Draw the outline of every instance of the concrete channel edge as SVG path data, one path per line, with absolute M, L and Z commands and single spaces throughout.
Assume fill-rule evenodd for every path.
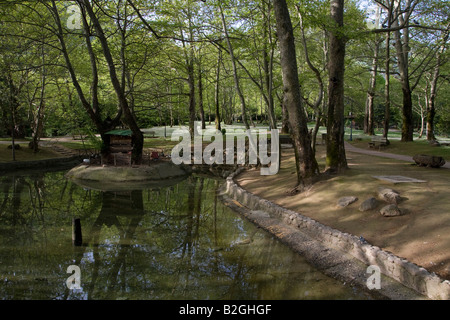
M 246 215 L 250 216 L 252 212 L 262 211 L 278 219 L 287 225 L 307 234 L 315 240 L 338 253 L 346 253 L 363 264 L 359 267 L 366 268 L 373 265 L 378 266 L 385 280 L 392 284 L 392 280 L 399 283 L 405 287 L 412 290 L 418 294 L 430 299 L 437 300 L 450 300 L 450 281 L 442 279 L 434 273 L 431 273 L 424 268 L 371 244 L 362 241 L 356 236 L 329 227 L 289 209 L 284 208 L 265 199 L 261 198 L 242 188 L 234 181 L 234 177 L 241 173 L 246 168 L 240 167 L 228 176 L 222 192 L 247 207 L 252 209 Z M 397 299 L 401 296 L 385 292 L 381 294 L 388 298 Z M 258 219 L 250 219 L 254 222 Z M 359 278 L 359 282 L 363 281 Z

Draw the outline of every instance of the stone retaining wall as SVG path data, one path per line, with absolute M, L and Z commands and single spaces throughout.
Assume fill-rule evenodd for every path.
M 242 172 L 245 168 L 240 168 L 227 177 L 225 191 L 232 198 L 253 210 L 261 210 L 281 220 L 286 224 L 294 227 L 333 249 L 345 252 L 349 254 L 366 265 L 375 265 L 379 267 L 382 274 L 399 282 L 405 286 L 429 298 L 437 300 L 446 300 L 450 299 L 450 281 L 444 280 L 435 274 L 430 272 L 425 269 L 380 248 L 361 241 L 358 237 L 329 227 L 291 210 L 286 209 L 267 200 L 261 198 L 245 190 L 235 183 L 234 178 L 236 175 Z

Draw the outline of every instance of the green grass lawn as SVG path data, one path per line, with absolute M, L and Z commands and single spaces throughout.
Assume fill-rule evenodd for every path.
M 39 152 L 35 154 L 25 143 L 21 143 L 21 149 L 15 151 L 16 161 L 26 161 L 39 160 L 60 157 L 62 156 L 50 148 L 40 147 Z M 157 137 L 155 138 L 144 138 L 144 149 L 148 148 L 163 149 L 167 153 L 171 151 L 171 149 L 179 142 L 173 141 L 168 138 Z M 78 150 L 86 148 L 91 149 L 96 148 L 95 144 L 89 141 L 74 140 L 70 142 L 59 142 L 57 143 L 71 149 Z M 5 144 L 0 144 L 0 162 L 5 162 L 12 161 L 12 150 L 7 148 L 10 143 Z M 0 140 L 10 142 L 10 139 L 2 139 Z M 17 141 L 16 143 L 27 141 L 23 140 L 21 141 Z
M 170 151 L 178 142 L 169 140 L 171 138 L 158 137 L 153 138 L 144 138 L 144 149 L 147 148 L 164 149 Z M 84 141 L 84 145 L 81 140 L 75 140 L 71 142 L 57 142 L 60 144 L 68 148 L 75 149 L 75 150 L 87 148 L 87 149 L 96 148 L 95 144 L 89 141 Z
M 15 150 L 15 155 L 16 161 L 26 161 L 41 160 L 45 159 L 61 157 L 61 155 L 48 148 L 40 148 L 39 152 L 35 153 L 29 148 L 28 148 L 27 144 L 21 144 L 21 148 L 19 150 Z M 0 162 L 7 162 L 13 160 L 12 150 L 7 148 L 9 144 L 0 144 Z
M 167 153 L 171 151 L 173 147 L 179 143 L 179 142 L 175 141 L 171 141 L 170 137 L 166 138 L 162 137 L 158 137 L 154 138 L 145 138 L 144 141 L 144 148 L 148 148 L 163 149 Z
M 435 147 L 430 145 L 424 138 L 418 139 L 416 134 L 414 142 L 405 143 L 400 141 L 401 133 L 392 129 L 389 134 L 391 144 L 380 151 L 413 156 L 416 154 L 425 154 L 443 157 L 450 162 L 450 147 L 446 146 Z M 26 144 L 22 144 L 21 150 L 16 150 L 16 161 L 39 160 L 61 156 L 49 148 L 42 148 L 36 155 L 29 149 Z M 171 141 L 170 135 L 166 138 L 160 136 L 154 137 L 145 137 L 144 142 L 144 149 L 154 148 L 157 149 L 162 149 L 168 154 L 178 142 L 176 141 Z M 346 141 L 359 148 L 368 149 L 368 143 L 372 137 L 363 134 L 362 130 L 352 129 L 352 141 L 350 141 L 350 128 L 346 127 L 345 136 Z M 82 149 L 86 148 L 90 149 L 97 148 L 95 143 L 88 139 L 86 140 L 75 140 L 68 142 L 61 141 L 57 143 L 72 149 Z M 0 144 L 0 161 L 4 162 L 12 160 L 12 150 L 7 149 L 8 144 Z M 320 134 L 327 131 L 325 127 L 321 127 L 318 134 L 318 140 L 320 140 Z M 0 141 L 10 141 L 10 139 L 0 139 Z M 377 135 L 381 135 L 381 132 L 376 132 Z
M 70 142 L 62 141 L 58 142 L 58 144 L 62 145 L 68 148 L 77 150 L 82 149 L 88 149 L 95 148 L 95 144 L 89 141 L 85 140 L 84 139 L 84 143 L 82 140 L 74 140 Z

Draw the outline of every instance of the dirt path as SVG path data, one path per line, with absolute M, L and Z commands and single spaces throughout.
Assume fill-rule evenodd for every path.
M 409 162 L 414 162 L 412 157 L 411 156 L 395 154 L 378 151 L 365 149 L 358 148 L 353 146 L 350 143 L 346 142 L 345 143 L 346 152 L 351 152 L 380 157 L 394 159 Z M 450 163 L 447 162 L 441 167 L 444 168 L 450 169 Z
M 346 144 L 349 169 L 345 175 L 334 175 L 315 183 L 308 191 L 292 196 L 286 194 L 294 185 L 295 170 L 293 149 L 282 149 L 282 163 L 279 173 L 274 176 L 261 176 L 258 170 L 251 170 L 243 173 L 236 178 L 236 182 L 249 191 L 289 209 L 294 210 L 319 222 L 339 230 L 358 236 L 362 236 L 370 243 L 391 252 L 431 271 L 446 279 L 450 279 L 450 198 L 448 192 L 450 185 L 450 170 L 443 168 L 436 169 L 414 166 L 411 157 L 389 154 L 370 150 L 358 149 Z M 377 198 L 378 187 L 389 187 L 399 192 L 403 199 L 399 206 L 404 215 L 395 217 L 383 217 L 378 210 L 384 205 L 380 200 L 377 209 L 363 212 L 359 211 L 359 205 L 365 200 L 371 197 Z M 393 183 L 376 179 L 376 175 L 400 175 L 426 181 L 422 183 Z M 337 207 L 337 200 L 345 196 L 357 196 L 358 201 L 345 208 Z M 325 151 L 322 145 L 317 147 L 317 160 L 324 165 Z

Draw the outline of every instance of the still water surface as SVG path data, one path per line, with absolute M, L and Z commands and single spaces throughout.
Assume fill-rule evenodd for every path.
M 88 300 L 133 299 L 276 299 L 367 299 L 364 294 L 324 275 L 306 263 L 304 259 L 268 234 L 223 205 L 217 197 L 216 190 L 223 181 L 201 176 L 192 176 L 172 186 L 122 192 L 103 192 L 84 188 L 64 178 L 64 171 L 43 173 L 9 174 L 0 176 L 0 298 L 6 300 L 39 299 L 83 299 Z M 80 289 L 68 289 L 66 281 L 71 274 L 66 269 L 72 265 L 78 266 L 81 272 Z M 72 220 L 75 216 L 81 218 L 83 246 L 72 246 Z

